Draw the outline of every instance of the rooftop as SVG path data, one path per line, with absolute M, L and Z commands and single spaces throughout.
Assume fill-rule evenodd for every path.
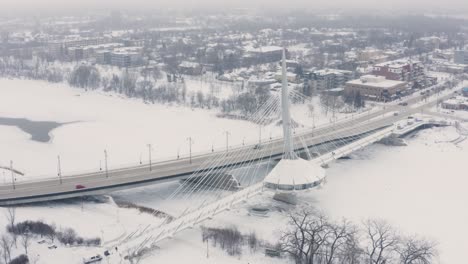
M 384 79 L 386 78 L 382 76 L 370 75 L 364 75 L 359 79 L 348 81 L 347 84 L 352 84 L 371 87 L 382 88 L 389 88 L 404 84 L 407 82 L 391 80 Z
M 255 48 L 251 48 L 245 49 L 250 52 L 262 53 L 278 51 L 282 51 L 283 48 L 282 48 L 278 46 L 262 46 L 264 47 Z
M 408 59 L 397 59 L 399 60 L 390 61 L 376 64 L 375 66 L 378 67 L 385 67 L 396 68 L 400 68 L 410 64 L 410 60 Z M 420 63 L 420 62 L 416 60 L 413 60 L 411 61 L 413 65 L 416 64 Z

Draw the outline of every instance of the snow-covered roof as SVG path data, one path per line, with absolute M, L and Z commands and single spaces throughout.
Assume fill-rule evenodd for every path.
M 246 51 L 251 52 L 260 53 L 264 53 L 278 51 L 282 51 L 282 48 L 278 46 L 261 46 L 263 47 L 255 48 L 246 48 Z
M 347 84 L 351 84 L 358 85 L 366 86 L 371 88 L 375 87 L 376 88 L 389 88 L 400 85 L 404 84 L 406 83 L 402 81 L 390 80 L 384 78 L 386 77 L 382 76 L 370 75 L 364 75 L 359 79 L 348 81 Z
M 375 65 L 375 67 L 382 67 L 397 68 L 401 68 L 411 64 L 412 62 L 413 66 L 415 64 L 420 64 L 421 62 L 416 60 L 402 59 L 397 59 L 399 60 L 395 60 L 381 63 Z
M 264 181 L 267 187 L 272 187 L 285 190 L 292 189 L 307 189 L 315 186 L 321 182 L 325 177 L 325 170 L 319 165 L 313 161 L 309 161 L 299 158 L 293 160 L 287 159 L 282 159 L 265 178 Z

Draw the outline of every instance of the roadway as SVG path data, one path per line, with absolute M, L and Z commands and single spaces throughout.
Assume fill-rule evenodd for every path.
M 153 163 L 150 170 L 149 164 L 98 172 L 65 176 L 61 180 L 57 177 L 31 181 L 18 182 L 13 186 L 12 184 L 0 185 L 0 205 L 8 205 L 55 200 L 90 195 L 106 194 L 113 191 L 142 186 L 156 182 L 160 182 L 186 178 L 197 171 L 214 172 L 241 165 L 249 162 L 267 160 L 273 157 L 281 157 L 283 150 L 283 139 L 277 139 L 262 143 L 260 149 L 253 144 L 222 151 L 198 155 L 191 158 L 184 158 Z M 396 122 L 420 111 L 425 108 L 434 106 L 438 100 L 443 100 L 453 95 L 451 93 L 413 107 L 410 105 L 421 102 L 422 96 L 418 96 L 407 99 L 408 106 L 389 104 L 382 110 L 359 115 L 324 127 L 307 130 L 294 135 L 295 141 L 299 141 L 300 136 L 306 145 L 310 147 L 329 142 L 363 135 L 392 125 Z M 84 185 L 84 189 L 76 189 L 76 185 Z M 392 115 L 394 111 L 399 111 L 399 115 Z M 295 149 L 304 148 L 299 146 Z

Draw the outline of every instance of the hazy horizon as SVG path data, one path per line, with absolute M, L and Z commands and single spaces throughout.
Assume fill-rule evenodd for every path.
M 462 11 L 466 10 L 468 6 L 465 0 L 448 0 L 443 2 L 443 7 L 438 1 L 416 0 L 412 1 L 402 0 L 395 0 L 391 2 L 384 2 L 372 0 L 356 0 L 352 1 L 340 0 L 318 1 L 296 0 L 283 1 L 275 0 L 226 0 L 222 1 L 212 0 L 199 0 L 189 3 L 183 0 L 159 1 L 137 0 L 102 0 L 98 1 L 90 0 L 71 0 L 67 1 L 59 0 L 0 0 L 0 4 L 4 12 L 13 11 L 39 11 L 43 12 L 59 10 L 65 10 L 72 11 L 76 9 L 141 9 L 174 8 L 186 10 L 195 9 L 205 9 L 209 8 L 218 9 L 249 8 L 276 9 L 302 9 L 311 10 L 330 9 L 343 10 L 374 9 L 376 10 L 383 9 L 433 11 Z

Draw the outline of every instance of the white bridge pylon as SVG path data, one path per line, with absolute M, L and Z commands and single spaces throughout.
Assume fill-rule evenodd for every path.
M 325 170 L 318 164 L 313 161 L 308 161 L 298 157 L 294 151 L 292 132 L 292 126 L 290 112 L 290 102 L 286 63 L 286 51 L 283 47 L 282 62 L 282 89 L 281 96 L 283 136 L 284 140 L 284 153 L 282 158 L 279 162 L 264 180 L 265 186 L 272 189 L 283 191 L 289 191 L 309 189 L 319 185 L 325 177 Z

